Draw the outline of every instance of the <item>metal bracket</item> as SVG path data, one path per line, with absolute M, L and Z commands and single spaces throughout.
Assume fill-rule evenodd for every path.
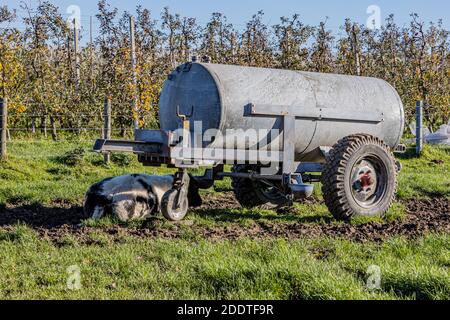
M 319 173 L 323 172 L 323 164 L 315 162 L 301 162 L 299 163 L 295 163 L 296 167 L 296 168 L 295 172 L 298 173 L 315 172 Z
M 290 200 L 296 200 L 308 198 L 312 196 L 314 189 L 314 185 L 310 184 L 305 184 L 301 175 L 296 175 L 295 177 L 291 174 L 283 174 L 282 181 L 283 188 L 290 198 Z
M 223 173 L 224 166 L 220 165 L 214 168 L 205 170 L 205 172 L 203 176 L 192 176 L 191 179 L 193 179 L 197 185 L 199 189 L 209 189 L 213 187 L 216 180 L 224 180 L 219 175 L 222 171 Z
M 177 115 L 180 119 L 184 121 L 189 119 L 193 116 L 194 110 L 194 106 L 191 106 L 190 112 L 186 114 L 182 114 L 180 110 L 180 107 L 181 106 L 177 105 Z
M 377 112 L 360 112 L 348 111 L 336 108 L 307 108 L 299 106 L 268 105 L 267 105 L 250 103 L 246 108 L 246 114 L 250 116 L 263 116 L 267 117 L 270 116 L 274 117 L 285 116 L 291 116 L 300 119 L 308 119 L 320 121 L 337 121 L 356 122 L 379 123 L 384 121 L 384 114 Z
M 173 189 L 177 190 L 178 191 L 177 200 L 177 206 L 175 207 L 179 208 L 184 198 L 188 197 L 188 192 L 190 181 L 190 177 L 186 169 L 182 169 L 176 173 L 175 176 L 174 180 Z
M 399 144 L 394 150 L 393 152 L 396 154 L 404 154 L 407 152 L 407 148 L 406 145 L 402 144 Z
M 153 143 L 134 141 L 107 140 L 103 139 L 98 139 L 95 143 L 93 151 L 98 153 L 115 152 L 125 152 L 139 154 L 148 154 L 163 157 L 167 155 L 163 152 L 164 146 L 162 143 L 157 142 Z
M 283 118 L 283 173 L 285 174 L 294 172 L 295 150 L 295 139 L 294 141 L 295 133 L 295 117 L 287 115 L 284 115 Z

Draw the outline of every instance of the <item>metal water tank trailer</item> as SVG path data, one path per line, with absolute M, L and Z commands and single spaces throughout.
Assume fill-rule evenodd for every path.
M 282 129 L 282 120 L 278 117 L 251 117 L 245 114 L 245 106 L 254 105 L 254 115 L 279 115 L 288 112 L 296 116 L 295 148 L 296 160 L 300 160 L 302 156 L 322 146 L 332 146 L 341 138 L 352 134 L 365 133 L 379 138 L 392 148 L 397 146 L 403 133 L 404 116 L 402 102 L 395 89 L 385 81 L 373 78 L 272 69 L 256 68 L 227 65 L 188 63 L 174 70 L 169 76 L 163 87 L 160 98 L 160 123 L 163 130 L 176 130 L 181 124 L 176 111 L 177 105 L 186 108 L 194 106 L 191 122 L 202 121 L 204 130 L 214 128 L 224 131 L 228 129 Z M 215 145 L 209 147 L 219 146 L 223 141 L 215 141 Z M 235 145 L 237 149 L 246 148 L 241 145 Z
M 190 62 L 182 65 L 169 74 L 161 93 L 159 111 L 161 130 L 137 130 L 135 141 L 98 140 L 94 149 L 99 152 L 126 151 L 135 152 L 144 165 L 157 165 L 166 164 L 179 169 L 173 190 L 167 194 L 161 206 L 164 216 L 170 220 L 181 220 L 187 213 L 192 190 L 211 187 L 216 179 L 231 178 L 237 200 L 245 207 L 263 207 L 272 208 L 289 205 L 313 194 L 313 182 L 321 182 L 324 199 L 331 213 L 338 219 L 347 219 L 359 215 L 367 216 L 384 215 L 390 207 L 395 197 L 400 166 L 395 160 L 393 153 L 399 145 L 404 129 L 404 111 L 402 102 L 395 89 L 384 80 L 374 78 L 284 70 L 246 67 L 205 63 Z M 202 141 L 200 149 L 222 151 L 223 158 L 201 156 L 201 159 L 188 152 L 181 156 L 179 150 L 181 141 L 192 138 L 200 123 L 202 134 L 213 129 L 222 133 L 213 139 Z M 268 165 L 262 157 L 250 162 L 247 157 L 252 149 L 279 152 L 279 158 L 268 166 L 277 168 L 274 174 L 264 170 Z M 260 139 L 237 139 L 226 132 L 260 130 L 279 131 L 279 135 L 266 135 L 264 145 Z M 203 177 L 193 177 L 186 172 L 188 168 L 208 167 Z M 224 162 L 234 164 L 232 172 L 226 172 Z M 248 152 L 244 158 L 240 159 L 233 150 Z M 181 129 L 188 132 L 182 139 L 176 133 Z

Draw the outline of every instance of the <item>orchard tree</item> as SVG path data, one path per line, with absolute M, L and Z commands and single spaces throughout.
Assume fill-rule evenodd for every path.
M 211 18 L 204 29 L 202 37 L 201 51 L 202 55 L 206 55 L 212 58 L 212 62 L 219 63 L 236 63 L 238 60 L 238 39 L 237 34 L 232 24 L 228 23 L 226 16 L 220 13 L 213 13 Z
M 9 107 L 12 109 L 18 109 L 19 112 L 25 112 L 25 107 L 20 102 L 21 94 L 23 94 L 23 88 L 25 80 L 25 75 L 24 64 L 21 58 L 23 51 L 20 32 L 17 29 L 5 27 L 10 23 L 14 22 L 16 19 L 16 15 L 14 11 L 10 11 L 7 6 L 1 6 L 0 9 L 0 96 L 6 98 L 10 99 Z
M 282 17 L 281 22 L 273 27 L 275 36 L 275 40 L 277 44 L 277 51 L 275 54 L 279 68 L 290 69 L 303 70 L 307 68 L 307 65 L 309 53 L 307 45 L 308 41 L 312 35 L 313 32 L 313 28 L 302 23 L 298 14 L 294 14 L 290 20 L 290 18 Z
M 241 51 L 240 49 L 241 57 L 240 62 L 248 66 L 263 67 L 274 67 L 274 57 L 271 44 L 271 39 L 269 29 L 267 25 L 263 22 L 264 12 L 260 11 L 253 16 L 251 20 L 247 23 L 246 28 L 241 37 Z
M 310 67 L 313 71 L 320 72 L 324 72 L 328 73 L 333 72 L 334 68 L 334 60 L 332 51 L 334 38 L 331 31 L 326 29 L 326 21 L 324 21 L 315 29 L 314 36 L 314 43 L 311 50 Z

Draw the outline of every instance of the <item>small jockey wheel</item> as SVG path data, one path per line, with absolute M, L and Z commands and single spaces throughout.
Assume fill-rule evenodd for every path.
M 188 192 L 190 180 L 189 176 L 185 170 L 183 170 L 176 174 L 173 188 L 166 193 L 163 197 L 161 205 L 161 210 L 163 215 L 167 220 L 175 222 L 180 221 L 184 219 L 189 209 Z

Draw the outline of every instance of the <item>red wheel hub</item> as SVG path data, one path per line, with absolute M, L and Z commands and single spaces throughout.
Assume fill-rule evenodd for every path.
M 361 175 L 359 181 L 360 179 L 361 186 L 363 190 L 366 190 L 374 184 L 373 180 L 370 174 L 370 172 L 364 173 L 366 174 Z

